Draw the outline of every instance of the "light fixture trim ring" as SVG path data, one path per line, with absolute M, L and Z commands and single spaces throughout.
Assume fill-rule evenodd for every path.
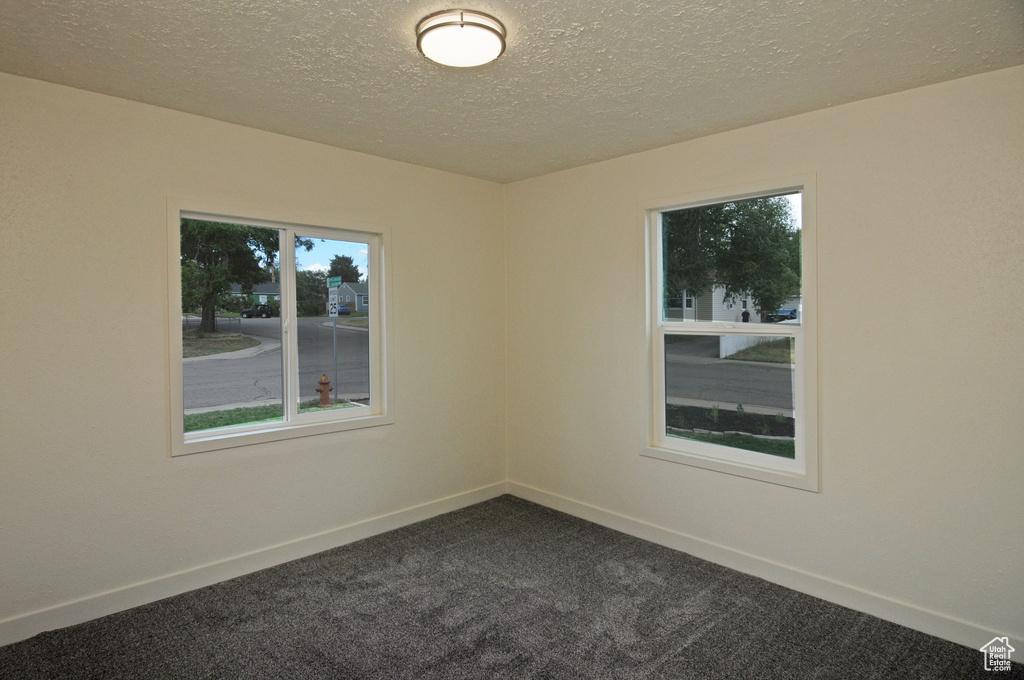
M 497 59 L 505 52 L 507 32 L 502 22 L 496 18 L 485 13 L 473 10 L 457 9 L 449 9 L 430 14 L 422 19 L 416 26 L 417 48 L 425 57 L 437 63 L 444 63 L 427 54 L 423 47 L 424 38 L 433 31 L 447 27 L 460 26 L 484 30 L 494 35 L 498 39 L 499 50 L 494 56 L 481 62 L 470 64 L 474 66 L 481 65 Z

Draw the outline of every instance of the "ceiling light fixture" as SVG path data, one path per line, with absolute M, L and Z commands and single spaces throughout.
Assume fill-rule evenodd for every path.
M 458 67 L 469 67 L 482 65 L 496 59 L 504 52 L 506 32 L 502 23 L 493 17 L 480 12 L 456 9 L 434 13 L 421 20 L 416 27 L 417 47 L 427 58 L 444 65 Z

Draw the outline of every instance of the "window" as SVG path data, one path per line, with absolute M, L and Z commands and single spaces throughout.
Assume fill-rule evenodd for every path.
M 667 205 L 647 206 L 650 347 L 651 425 L 644 455 L 813 491 L 818 489 L 816 398 L 815 272 L 813 182 L 809 178 L 799 183 L 748 187 L 713 195 L 685 197 Z M 695 315 L 671 314 L 665 301 L 681 294 L 694 301 Z
M 172 455 L 184 454 L 389 423 L 387 357 L 384 268 L 387 236 L 385 228 L 274 217 L 252 217 L 241 211 L 206 209 L 169 200 L 170 306 L 172 317 L 182 320 L 171 324 Z M 359 284 L 375 302 L 372 312 L 352 310 L 338 317 L 335 303 L 341 285 Z

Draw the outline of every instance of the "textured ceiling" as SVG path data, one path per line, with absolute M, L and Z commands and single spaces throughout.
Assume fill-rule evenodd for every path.
M 0 5 L 0 70 L 471 176 L 507 182 L 816 109 L 1024 63 L 1024 0 L 483 0 L 465 5 L 498 16 L 508 26 L 508 51 L 497 61 L 476 69 L 450 69 L 425 60 L 415 49 L 414 26 L 427 13 L 459 5 L 431 0 L 4 0 Z

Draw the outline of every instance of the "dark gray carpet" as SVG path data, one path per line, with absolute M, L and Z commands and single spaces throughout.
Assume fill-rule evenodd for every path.
M 1019 664 L 1009 673 L 985 673 L 980 652 L 880 620 L 510 496 L 503 497 L 274 568 L 0 648 L 0 678 L 375 678 L 400 679 L 460 678 L 699 679 L 730 678 L 1024 678 Z

